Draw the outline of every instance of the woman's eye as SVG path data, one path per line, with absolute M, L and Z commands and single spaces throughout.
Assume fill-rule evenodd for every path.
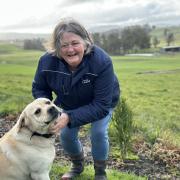
M 73 42 L 72 45 L 78 45 L 80 43 L 78 42 Z
M 74 47 L 78 47 L 80 44 L 80 42 L 72 42 L 68 44 L 63 44 L 62 43 L 61 48 L 65 49 L 69 47 L 70 46 Z
M 64 44 L 60 46 L 63 48 L 67 48 L 68 46 L 68 44 Z

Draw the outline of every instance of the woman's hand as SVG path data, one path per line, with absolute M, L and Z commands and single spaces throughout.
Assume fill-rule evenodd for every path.
M 60 130 L 61 129 L 67 126 L 68 122 L 69 122 L 69 118 L 68 114 L 64 113 L 62 113 L 56 121 L 50 128 L 49 130 L 51 132 L 49 133 L 58 134 Z

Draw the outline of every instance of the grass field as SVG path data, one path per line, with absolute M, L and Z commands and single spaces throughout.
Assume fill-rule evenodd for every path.
M 180 144 L 180 83 L 180 55 L 169 55 L 167 56 L 145 57 L 113 57 L 114 67 L 115 65 L 115 70 L 118 75 L 121 84 L 122 92 L 122 96 L 127 98 L 128 102 L 134 113 L 134 120 L 137 127 L 137 131 L 142 132 L 145 137 L 152 141 L 159 137 L 170 141 L 177 145 Z
M 0 44 L 0 80 L 1 78 L 0 87 L 0 115 L 6 114 L 10 112 L 15 113 L 21 111 L 24 106 L 29 102 L 30 102 L 32 98 L 31 93 L 31 84 L 39 56 L 44 52 L 36 51 L 25 51 L 12 45 L 8 45 Z
M 138 57 L 116 56 L 112 57 L 115 71 L 120 81 L 121 87 L 121 93 L 122 97 L 126 98 L 128 104 L 131 108 L 133 112 L 135 131 L 134 138 L 143 138 L 148 142 L 153 143 L 158 137 L 174 145 L 180 146 L 180 70 L 180 54 L 163 56 L 161 55 L 150 57 Z M 0 44 L 0 117 L 10 113 L 16 113 L 21 112 L 25 105 L 33 99 L 31 93 L 31 85 L 39 57 L 45 52 L 37 51 L 26 51 L 12 45 L 8 45 Z M 127 179 L 135 179 L 137 178 L 127 176 Z M 112 174 L 117 172 L 113 172 Z
M 159 137 L 170 141 L 177 145 L 180 144 L 180 89 L 180 55 L 169 55 L 165 56 L 143 57 L 132 57 L 120 56 L 112 57 L 116 74 L 117 74 L 121 84 L 122 96 L 126 98 L 130 107 L 132 108 L 134 115 L 134 121 L 138 133 L 142 133 L 147 140 L 152 141 Z M 20 112 L 25 105 L 32 100 L 31 89 L 31 85 L 39 57 L 45 52 L 37 51 L 25 51 L 13 45 L 8 45 L 0 44 L 0 80 L 1 78 L 0 87 L 0 116 L 9 113 L 15 113 Z

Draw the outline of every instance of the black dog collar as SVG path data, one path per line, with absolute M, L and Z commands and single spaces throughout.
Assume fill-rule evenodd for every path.
M 30 139 L 34 136 L 38 136 L 46 138 L 50 138 L 54 135 L 52 134 L 41 134 L 37 132 L 33 132 L 33 133 Z

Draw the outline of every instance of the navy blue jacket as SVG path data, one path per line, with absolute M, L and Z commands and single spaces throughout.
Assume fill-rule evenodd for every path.
M 120 92 L 119 88 L 119 84 L 117 78 L 114 73 L 113 68 L 112 62 L 109 56 L 100 48 L 94 45 L 90 53 L 84 56 L 82 61 L 75 72 L 72 73 L 68 68 L 68 64 L 64 60 L 52 55 L 52 54 L 47 53 L 40 58 L 32 86 L 32 93 L 34 98 L 45 97 L 51 100 L 53 99 L 52 91 L 57 96 L 54 102 L 56 105 L 64 109 L 66 113 L 68 113 L 71 122 L 67 125 L 71 128 L 83 125 L 101 119 L 107 115 L 110 108 L 114 108 L 118 101 Z

